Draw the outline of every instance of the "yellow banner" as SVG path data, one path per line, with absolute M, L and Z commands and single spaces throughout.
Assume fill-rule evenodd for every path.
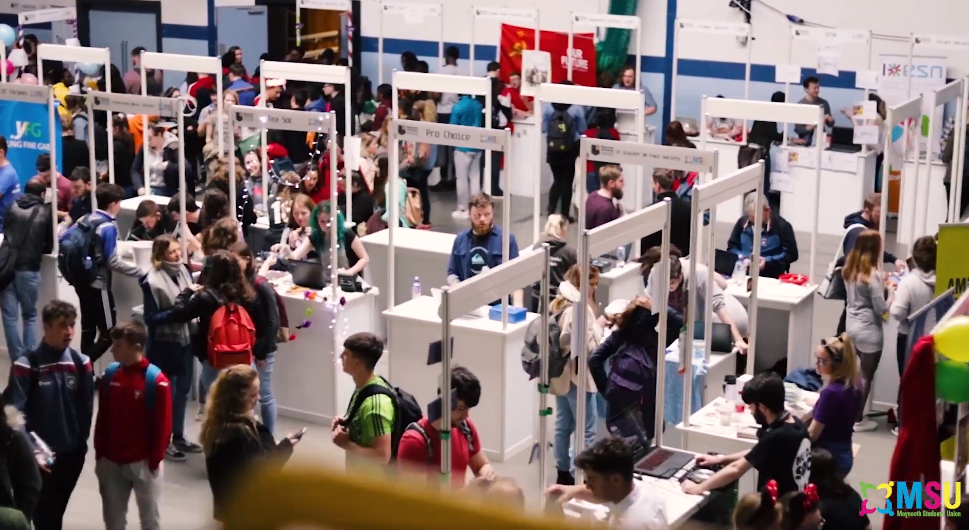
M 957 300 L 969 287 L 969 223 L 961 223 L 957 224 L 944 224 L 940 226 L 938 238 L 937 263 L 936 268 L 936 296 L 940 295 L 951 288 L 955 288 L 954 296 Z

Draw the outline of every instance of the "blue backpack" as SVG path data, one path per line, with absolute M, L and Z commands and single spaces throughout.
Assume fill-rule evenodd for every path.
M 58 260 L 58 268 L 61 274 L 70 285 L 77 287 L 89 287 L 97 277 L 97 271 L 103 258 L 99 253 L 94 253 L 93 248 L 98 226 L 110 220 L 101 215 L 94 218 L 90 214 L 84 216 L 71 226 L 59 241 Z
M 146 377 L 145 398 L 146 406 L 149 412 L 154 412 L 154 403 L 158 377 L 161 373 L 161 370 L 153 364 L 149 364 L 146 370 Z M 113 362 L 106 368 L 103 380 L 105 395 L 105 400 L 110 399 L 110 385 L 115 374 L 121 365 L 117 362 Z

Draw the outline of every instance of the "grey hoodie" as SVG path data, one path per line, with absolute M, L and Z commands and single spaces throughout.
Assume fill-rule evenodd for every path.
M 908 334 L 910 327 L 908 321 L 909 317 L 934 299 L 935 295 L 936 276 L 934 271 L 926 272 L 915 268 L 911 273 L 904 277 L 898 286 L 893 303 L 890 308 L 890 314 L 898 323 L 898 334 Z
M 880 271 L 872 270 L 867 282 L 860 281 L 846 282 L 847 299 L 846 310 L 846 331 L 859 352 L 872 353 L 882 351 L 884 343 L 883 326 L 884 321 L 882 315 L 888 313 L 889 309 L 886 298 L 885 286 Z

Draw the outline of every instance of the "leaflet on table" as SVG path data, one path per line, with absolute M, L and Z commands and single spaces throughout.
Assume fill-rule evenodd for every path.
M 824 150 L 821 156 L 821 168 L 825 170 L 844 172 L 853 172 L 857 171 L 857 153 L 843 153 L 834 151 Z M 790 167 L 815 168 L 815 150 L 812 148 L 788 148 L 788 163 Z
M 790 193 L 792 194 L 796 192 L 796 179 L 788 173 L 776 172 L 771 172 L 770 179 L 771 191 Z

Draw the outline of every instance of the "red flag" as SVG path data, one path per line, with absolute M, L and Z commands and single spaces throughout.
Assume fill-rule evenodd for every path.
M 501 77 L 506 83 L 510 74 L 514 72 L 520 73 L 522 68 L 522 50 L 534 50 L 535 29 L 502 24 L 501 29 L 500 56 Z M 577 85 L 597 87 L 595 44 L 591 33 L 573 34 L 573 82 Z M 568 33 L 556 32 L 543 30 L 541 34 L 541 50 L 549 52 L 551 56 L 551 82 L 556 83 L 567 79 L 568 65 L 567 61 Z

